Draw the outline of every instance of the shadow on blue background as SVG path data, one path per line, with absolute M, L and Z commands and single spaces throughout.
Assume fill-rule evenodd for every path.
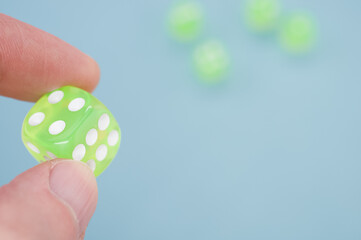
M 227 83 L 218 89 L 205 87 L 197 82 L 191 67 L 191 56 L 195 44 L 181 45 L 172 41 L 167 34 L 164 23 L 171 1 L 148 1 L 47 1 L 35 0 L 31 1 L 8 1 L 2 5 L 2 12 L 50 32 L 77 47 L 97 60 L 102 70 L 101 82 L 94 94 L 113 112 L 122 129 L 122 142 L 119 153 L 109 169 L 98 178 L 99 190 L 99 204 L 87 232 L 87 239 L 180 239 L 271 239 L 280 240 L 329 239 L 361 239 L 361 164 L 360 157 L 361 83 L 360 79 L 361 33 L 359 29 L 361 4 L 357 1 L 317 1 L 283 0 L 285 11 L 305 9 L 313 13 L 318 20 L 320 40 L 317 48 L 307 59 L 297 60 L 284 53 L 274 38 L 264 41 L 252 35 L 245 29 L 241 16 L 242 1 L 202 1 L 206 12 L 207 28 L 201 40 L 210 37 L 220 39 L 231 51 L 232 71 Z M 22 120 L 32 104 L 1 97 L 0 102 L 1 117 L 0 132 L 1 155 L 5 164 L 0 170 L 0 184 L 5 184 L 18 174 L 36 164 L 21 143 L 20 133 Z

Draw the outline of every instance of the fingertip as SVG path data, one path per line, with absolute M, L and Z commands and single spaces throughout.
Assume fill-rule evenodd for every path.
M 75 86 L 91 92 L 95 89 L 99 81 L 100 75 L 100 70 L 98 65 L 95 60 L 71 45 L 51 34 L 43 31 L 35 27 L 6 15 L 0 13 L 0 95 L 26 101 L 36 101 L 44 94 L 62 86 L 69 85 Z
M 89 92 L 93 92 L 97 86 L 100 80 L 101 72 L 99 65 L 92 57 L 88 56 L 90 60 L 90 66 L 92 79 L 91 83 L 93 83 L 89 85 Z
M 8 184 L 0 188 L 0 225 L 8 232 L 16 232 L 20 239 L 32 237 L 32 239 L 73 239 L 83 235 L 86 228 L 95 210 L 97 202 L 97 186 L 95 178 L 89 167 L 84 163 L 72 160 L 57 159 L 42 163 L 26 171 L 15 178 Z
M 85 90 L 89 92 L 93 92 L 97 86 L 100 80 L 100 73 L 101 75 L 100 69 L 98 64 L 93 58 L 88 55 L 84 53 L 82 53 L 83 57 L 79 59 L 79 61 L 77 64 L 78 68 L 77 69 L 77 74 L 72 77 L 68 79 L 64 79 L 64 80 L 59 82 L 61 82 L 61 84 L 57 83 L 50 89 L 48 90 L 50 91 L 63 86 L 69 85 L 77 87 Z
M 97 184 L 94 175 L 89 167 L 85 164 L 81 162 L 72 160 L 63 160 L 55 162 L 50 171 L 49 184 L 51 191 L 67 205 L 72 209 L 78 221 L 80 233 L 84 232 L 95 210 L 97 202 Z
M 99 82 L 100 78 L 100 74 L 101 74 L 99 65 L 98 64 L 93 58 L 88 55 L 86 55 L 87 64 L 84 64 L 85 67 L 83 75 L 85 76 L 84 78 L 84 82 L 83 86 L 78 86 L 81 88 L 89 92 L 93 92 L 97 86 Z

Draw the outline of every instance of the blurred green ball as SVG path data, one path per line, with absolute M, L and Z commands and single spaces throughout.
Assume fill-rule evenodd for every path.
M 201 30 L 203 25 L 203 13 L 201 7 L 197 2 L 191 1 L 181 1 L 173 7 L 170 13 L 169 20 L 170 30 L 173 36 L 177 39 L 181 41 L 188 41 L 193 40 L 200 35 Z
M 291 16 L 285 20 L 282 26 L 280 38 L 281 38 L 281 42 L 284 48 L 289 51 L 293 53 L 303 53 L 309 51 L 313 46 L 315 42 L 316 34 L 316 29 L 315 24 L 312 18 L 305 14 L 299 13 L 300 14 L 295 14 Z
M 249 0 L 246 9 L 246 18 L 248 26 L 253 30 L 259 32 L 263 32 L 272 30 L 276 27 L 279 20 L 280 12 L 280 5 L 278 0 Z
M 209 83 L 217 83 L 221 81 L 228 71 L 229 67 L 229 57 L 224 47 L 220 42 L 214 40 L 210 40 L 197 47 L 194 53 L 194 60 L 195 68 L 202 81 Z

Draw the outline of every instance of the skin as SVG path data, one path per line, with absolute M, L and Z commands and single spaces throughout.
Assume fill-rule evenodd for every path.
M 93 174 L 86 164 L 72 160 L 56 159 L 38 165 L 17 176 L 9 183 L 0 188 L 0 239 L 61 240 L 83 239 L 86 228 L 95 210 L 97 202 L 97 185 Z M 67 43 L 52 35 L 25 23 L 0 13 L 0 95 L 20 100 L 34 102 L 44 94 L 52 90 L 65 85 L 73 85 L 84 89 L 90 92 L 94 90 L 99 81 L 100 73 L 99 67 L 93 59 Z M 4 161 L 16 161 L 16 159 L 4 159 Z

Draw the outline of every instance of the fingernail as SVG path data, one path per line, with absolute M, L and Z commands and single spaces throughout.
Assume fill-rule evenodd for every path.
M 55 163 L 50 173 L 50 181 L 49 179 L 50 188 L 56 196 L 65 202 L 73 211 L 78 221 L 80 234 L 84 232 L 95 210 L 97 199 L 97 190 L 95 178 L 92 172 L 86 165 L 76 161 L 70 160 L 66 160 Z

